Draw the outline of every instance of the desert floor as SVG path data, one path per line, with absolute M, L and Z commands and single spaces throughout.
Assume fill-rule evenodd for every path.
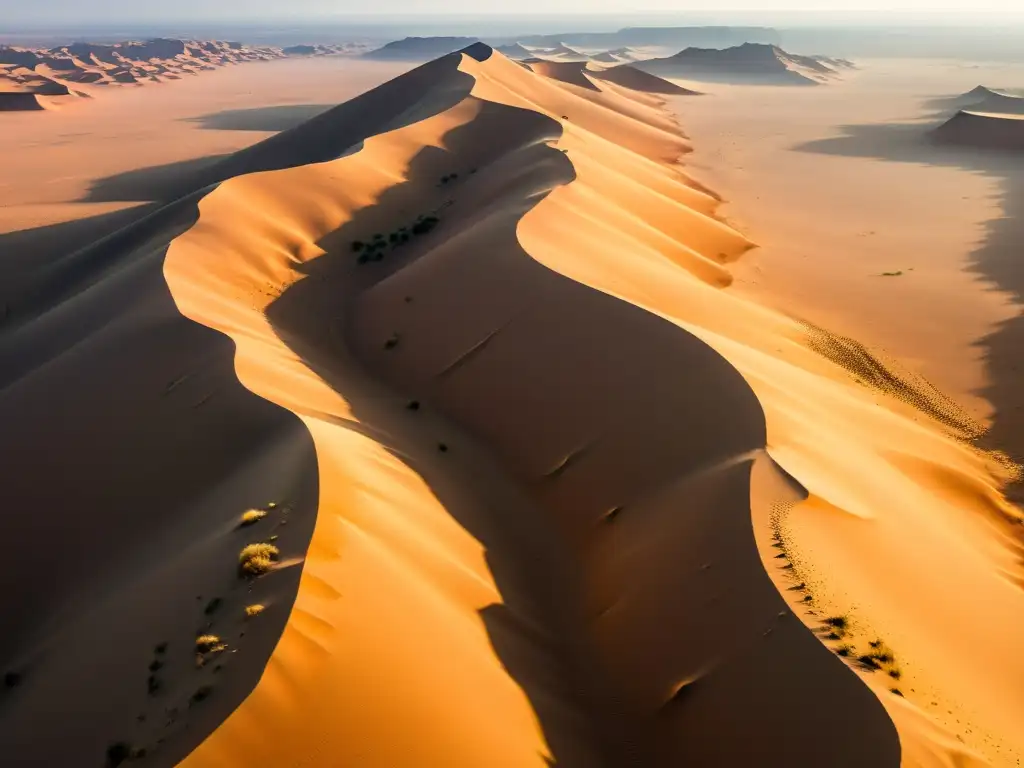
M 362 61 L 333 57 L 243 63 L 176 82 L 138 87 L 91 89 L 94 98 L 81 100 L 57 111 L 3 114 L 0 145 L 0 252 L 3 259 L 45 257 L 68 243 L 85 244 L 136 218 L 133 214 L 116 212 L 160 199 L 180 176 L 297 123 L 369 89 L 409 69 L 411 64 Z M 78 222 L 63 228 L 40 230 L 53 224 Z
M 1005 391 L 992 391 L 1003 336 L 1011 331 L 1018 316 L 1024 273 L 1012 263 L 1012 248 L 1023 225 L 1016 221 L 1022 204 L 1018 182 L 1024 159 L 1009 155 L 930 146 L 926 133 L 956 111 L 936 102 L 986 83 L 1009 89 L 1024 83 L 1024 67 L 941 61 L 869 60 L 836 84 L 814 89 L 697 85 L 710 96 L 672 102 L 695 149 L 685 166 L 725 198 L 722 214 L 761 246 L 733 268 L 735 289 L 806 320 L 888 352 L 931 381 L 983 423 L 990 424 L 997 410 L 1017 410 Z M 1020 455 L 1021 442 L 1002 446 Z

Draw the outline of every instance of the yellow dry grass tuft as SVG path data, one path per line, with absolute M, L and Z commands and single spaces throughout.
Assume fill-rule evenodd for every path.
M 199 653 L 208 653 L 213 652 L 219 648 L 223 650 L 223 645 L 219 636 L 209 634 L 198 636 L 195 641 L 196 649 Z
M 245 527 L 252 526 L 267 516 L 267 512 L 259 509 L 250 509 L 243 513 L 240 519 L 240 527 Z
M 272 544 L 264 543 L 255 543 L 247 546 L 241 551 L 239 559 L 239 567 L 242 575 L 257 576 L 264 574 L 270 571 L 279 554 L 278 548 Z
M 253 604 L 255 605 L 250 605 L 245 608 L 245 614 L 247 618 L 255 617 L 261 614 L 265 610 L 265 606 L 261 604 Z

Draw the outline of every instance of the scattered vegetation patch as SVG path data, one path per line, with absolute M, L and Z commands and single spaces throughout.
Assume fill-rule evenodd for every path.
M 195 643 L 197 652 L 203 654 L 214 652 L 218 649 L 222 650 L 225 648 L 219 636 L 210 634 L 197 636 Z
M 877 661 L 869 654 L 865 654 L 857 657 L 857 662 L 864 667 L 873 671 L 881 670 L 881 667 Z
M 7 688 L 14 688 L 20 685 L 22 681 L 22 674 L 16 671 L 9 671 L 4 674 L 4 686 Z
M 833 628 L 838 633 L 844 634 L 848 631 L 850 624 L 848 618 L 845 616 L 835 616 L 824 619 L 823 623 L 828 626 Z
M 894 654 L 890 648 L 881 640 L 876 640 L 869 643 L 871 649 L 870 656 L 880 663 L 894 663 Z
M 901 276 L 905 273 L 901 270 L 898 271 L 886 272 L 881 273 L 881 276 L 888 277 L 892 277 Z
M 414 400 L 408 403 L 407 409 L 411 411 L 419 411 L 421 407 L 421 402 Z
M 841 657 L 847 658 L 852 656 L 856 652 L 852 645 L 844 644 L 839 646 L 835 649 L 835 653 Z
M 392 350 L 398 346 L 400 339 L 399 335 L 396 333 L 390 336 L 385 342 L 384 346 L 385 350 Z
M 168 642 L 162 642 L 155 646 L 154 651 L 157 655 L 162 655 L 166 653 L 168 646 Z
M 267 516 L 267 511 L 259 509 L 250 509 L 243 513 L 240 519 L 240 527 L 248 527 L 256 524 Z
M 162 682 L 154 675 L 150 675 L 147 680 L 147 690 L 150 695 L 156 695 L 162 688 Z
M 454 173 L 442 176 L 439 183 L 439 186 L 443 186 L 456 181 L 459 177 L 459 173 Z
M 433 215 L 419 217 L 413 225 L 411 230 L 414 235 L 423 235 L 428 233 L 434 229 L 440 223 L 440 219 Z
M 377 232 L 368 243 L 357 239 L 352 244 L 352 251 L 357 254 L 357 264 L 364 264 L 383 260 L 386 249 L 394 250 L 411 241 L 414 236 L 426 234 L 436 227 L 441 220 L 435 215 L 431 214 L 421 214 L 413 223 L 401 226 L 386 235 Z M 458 173 L 443 177 L 442 185 L 458 179 Z
M 897 696 L 901 697 L 905 696 L 899 688 L 892 688 L 891 687 L 890 692 Z
M 150 672 L 156 672 L 160 670 L 164 665 L 162 661 L 158 659 L 154 659 L 150 664 L 148 668 Z
M 247 576 L 260 576 L 270 571 L 279 555 L 279 549 L 274 545 L 267 543 L 255 543 L 246 546 L 241 552 L 239 558 L 239 568 L 242 575 Z
M 448 445 L 444 443 L 440 443 L 439 442 L 438 447 L 439 452 L 444 453 L 448 453 L 449 449 Z
M 209 601 L 204 609 L 204 614 L 208 616 L 213 614 L 219 609 L 222 604 L 222 600 L 218 597 L 214 597 Z
M 246 607 L 245 610 L 245 614 L 247 618 L 252 618 L 257 616 L 264 612 L 265 606 L 261 604 L 254 604 Z

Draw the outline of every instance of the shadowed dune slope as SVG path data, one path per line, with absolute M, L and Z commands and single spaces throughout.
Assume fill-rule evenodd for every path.
M 971 110 L 961 110 L 952 118 L 932 132 L 932 136 L 937 142 L 995 149 L 1024 150 L 1024 114 L 1006 114 Z
M 594 81 L 599 80 L 611 83 L 634 92 L 661 95 L 697 95 L 697 92 L 684 88 L 659 77 L 642 71 L 630 65 L 622 65 L 606 68 L 589 66 L 589 62 L 563 62 L 534 59 L 526 62 L 530 70 L 548 78 L 589 90 L 600 90 Z

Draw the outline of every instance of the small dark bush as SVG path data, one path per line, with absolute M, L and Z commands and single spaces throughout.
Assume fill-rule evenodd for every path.
M 193 693 L 190 699 L 190 704 L 196 704 L 205 701 L 212 694 L 213 688 L 210 686 L 202 686 Z
M 117 742 L 109 746 L 106 753 L 107 761 L 108 768 L 116 768 L 132 757 L 132 750 L 129 744 L 122 742 Z
M 204 615 L 211 615 L 217 611 L 223 603 L 220 597 L 215 597 L 209 601 L 204 609 Z
M 362 251 L 367 245 L 361 241 L 357 240 L 352 243 L 352 251 L 357 252 Z

